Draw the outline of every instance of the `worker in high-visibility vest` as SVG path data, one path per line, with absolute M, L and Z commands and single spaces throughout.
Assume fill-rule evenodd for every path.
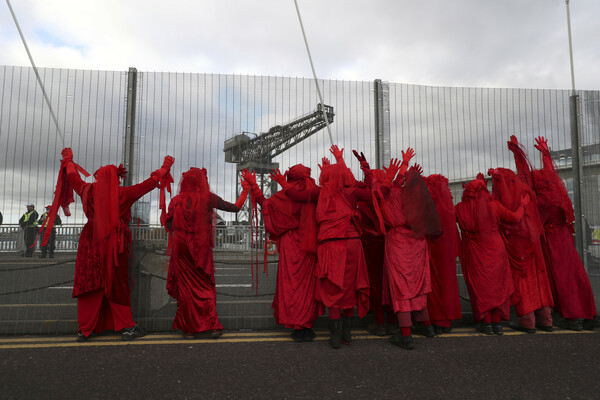
M 40 227 L 41 232 L 39 236 L 40 238 L 40 243 L 41 253 L 40 258 L 46 258 L 46 254 L 48 253 L 50 258 L 54 258 L 56 231 L 55 226 L 62 223 L 59 215 L 57 213 L 52 227 L 50 227 L 51 231 L 49 239 L 46 246 L 42 246 L 44 235 L 45 237 L 45 231 L 48 227 L 47 226 L 47 219 L 49 211 L 50 211 L 51 205 L 47 205 L 46 210 L 38 220 L 38 224 Z
M 23 228 L 24 232 L 25 250 L 22 256 L 27 257 L 32 257 L 34 249 L 32 247 L 35 241 L 37 230 L 37 220 L 39 215 L 35 210 L 35 206 L 31 203 L 26 203 L 27 210 L 19 220 L 19 225 Z

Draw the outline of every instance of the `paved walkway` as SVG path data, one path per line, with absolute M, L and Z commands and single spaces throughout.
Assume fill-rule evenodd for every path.
M 334 351 L 326 344 L 327 332 L 321 330 L 313 343 L 293 343 L 285 331 L 255 332 L 228 332 L 219 340 L 185 340 L 173 333 L 155 333 L 131 342 L 122 342 L 117 335 L 98 336 L 85 343 L 76 343 L 74 336 L 0 337 L 0 399 L 326 399 L 600 399 L 600 334 L 590 331 L 574 332 L 558 330 L 552 333 L 525 334 L 508 330 L 503 336 L 482 336 L 465 327 L 452 334 L 429 339 L 417 336 L 415 351 L 405 351 L 388 343 L 386 338 L 377 338 L 357 329 L 352 345 Z

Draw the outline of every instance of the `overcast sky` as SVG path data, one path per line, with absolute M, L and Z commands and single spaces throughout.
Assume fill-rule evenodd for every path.
M 459 86 L 567 89 L 571 87 L 569 66 L 566 9 L 565 0 L 433 0 L 411 1 L 298 0 L 318 76 L 327 79 L 371 81 L 378 78 L 391 82 L 443 86 Z M 293 0 L 266 0 L 252 1 L 230 0 L 207 1 L 103 0 L 13 0 L 12 4 L 38 66 L 56 68 L 122 70 L 135 66 L 142 71 L 199 72 L 312 77 Z M 570 6 L 573 37 L 576 84 L 578 89 L 600 89 L 598 70 L 600 63 L 600 0 L 572 0 Z M 30 65 L 6 3 L 2 2 L 0 9 L 0 65 Z

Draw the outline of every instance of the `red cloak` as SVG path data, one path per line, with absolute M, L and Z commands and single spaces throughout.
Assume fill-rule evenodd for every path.
M 431 321 L 449 321 L 461 318 L 461 310 L 457 276 L 456 259 L 459 255 L 460 241 L 453 200 L 448 184 L 448 179 L 441 175 L 432 175 L 424 179 L 434 202 L 441 221 L 443 234 L 434 238 L 428 238 L 430 261 L 431 282 L 432 290 L 428 295 L 427 306 Z

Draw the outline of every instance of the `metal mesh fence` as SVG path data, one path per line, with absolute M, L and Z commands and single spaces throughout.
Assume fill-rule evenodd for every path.
M 526 146 L 531 159 L 541 164 L 533 145 L 535 136 L 546 136 L 570 191 L 573 187 L 570 170 L 569 92 L 557 90 L 433 87 L 389 83 L 389 109 L 382 110 L 388 124 L 376 125 L 376 99 L 374 82 L 320 81 L 326 104 L 333 107 L 335 115 L 331 128 L 334 142 L 345 149 L 345 159 L 357 177 L 362 177 L 358 162 L 351 156 L 351 149 L 362 150 L 374 166 L 379 152 L 386 161 L 407 147 L 414 147 L 425 174 L 440 173 L 449 178 L 455 202 L 460 200 L 463 183 L 492 167 L 516 168 L 505 143 L 512 133 Z M 161 165 L 163 156 L 170 154 L 176 159 L 172 172 L 177 186 L 181 173 L 193 166 L 207 168 L 211 190 L 226 200 L 235 202 L 237 181 L 236 165 L 226 162 L 225 141 L 241 134 L 252 138 L 314 112 L 319 104 L 313 81 L 304 78 L 150 72 L 138 74 L 134 137 L 133 182 L 140 182 Z M 40 209 L 52 199 L 62 144 L 29 67 L 0 67 L 2 93 L 0 99 L 0 143 L 5 144 L 0 163 L 2 181 L 0 209 L 5 221 L 0 234 L 0 252 L 17 252 L 22 231 L 15 225 L 30 200 Z M 127 81 L 127 72 L 41 69 L 41 75 L 65 136 L 65 145 L 72 148 L 77 162 L 91 173 L 105 164 L 119 164 L 123 159 Z M 64 218 L 58 236 L 60 261 L 24 264 L 7 256 L 0 270 L 0 319 L 6 333 L 74 331 L 76 315 L 75 302 L 70 296 L 77 231 L 86 220 L 77 198 L 71 218 Z M 264 262 L 261 248 L 252 249 L 247 224 L 234 223 L 234 214 L 220 213 L 221 221 L 216 234 L 215 260 L 219 315 L 225 327 L 232 329 L 275 327 L 271 306 L 276 276 L 276 257 L 267 259 L 266 275 L 262 273 Z M 165 236 L 158 224 L 158 192 L 154 191 L 135 204 L 133 271 L 133 309 L 138 321 L 153 330 L 170 329 L 176 306 L 166 293 Z M 584 159 L 583 212 L 589 224 L 589 273 L 595 293 L 600 294 L 598 229 L 600 225 L 599 187 L 600 141 L 600 101 L 598 92 L 581 92 L 581 134 Z M 329 139 L 325 128 L 270 160 L 284 170 L 298 163 L 311 167 L 313 177 L 318 178 L 318 162 L 329 153 Z M 250 267 L 251 252 L 259 255 L 258 292 L 252 284 L 256 270 Z M 377 125 L 389 133 L 380 143 Z

